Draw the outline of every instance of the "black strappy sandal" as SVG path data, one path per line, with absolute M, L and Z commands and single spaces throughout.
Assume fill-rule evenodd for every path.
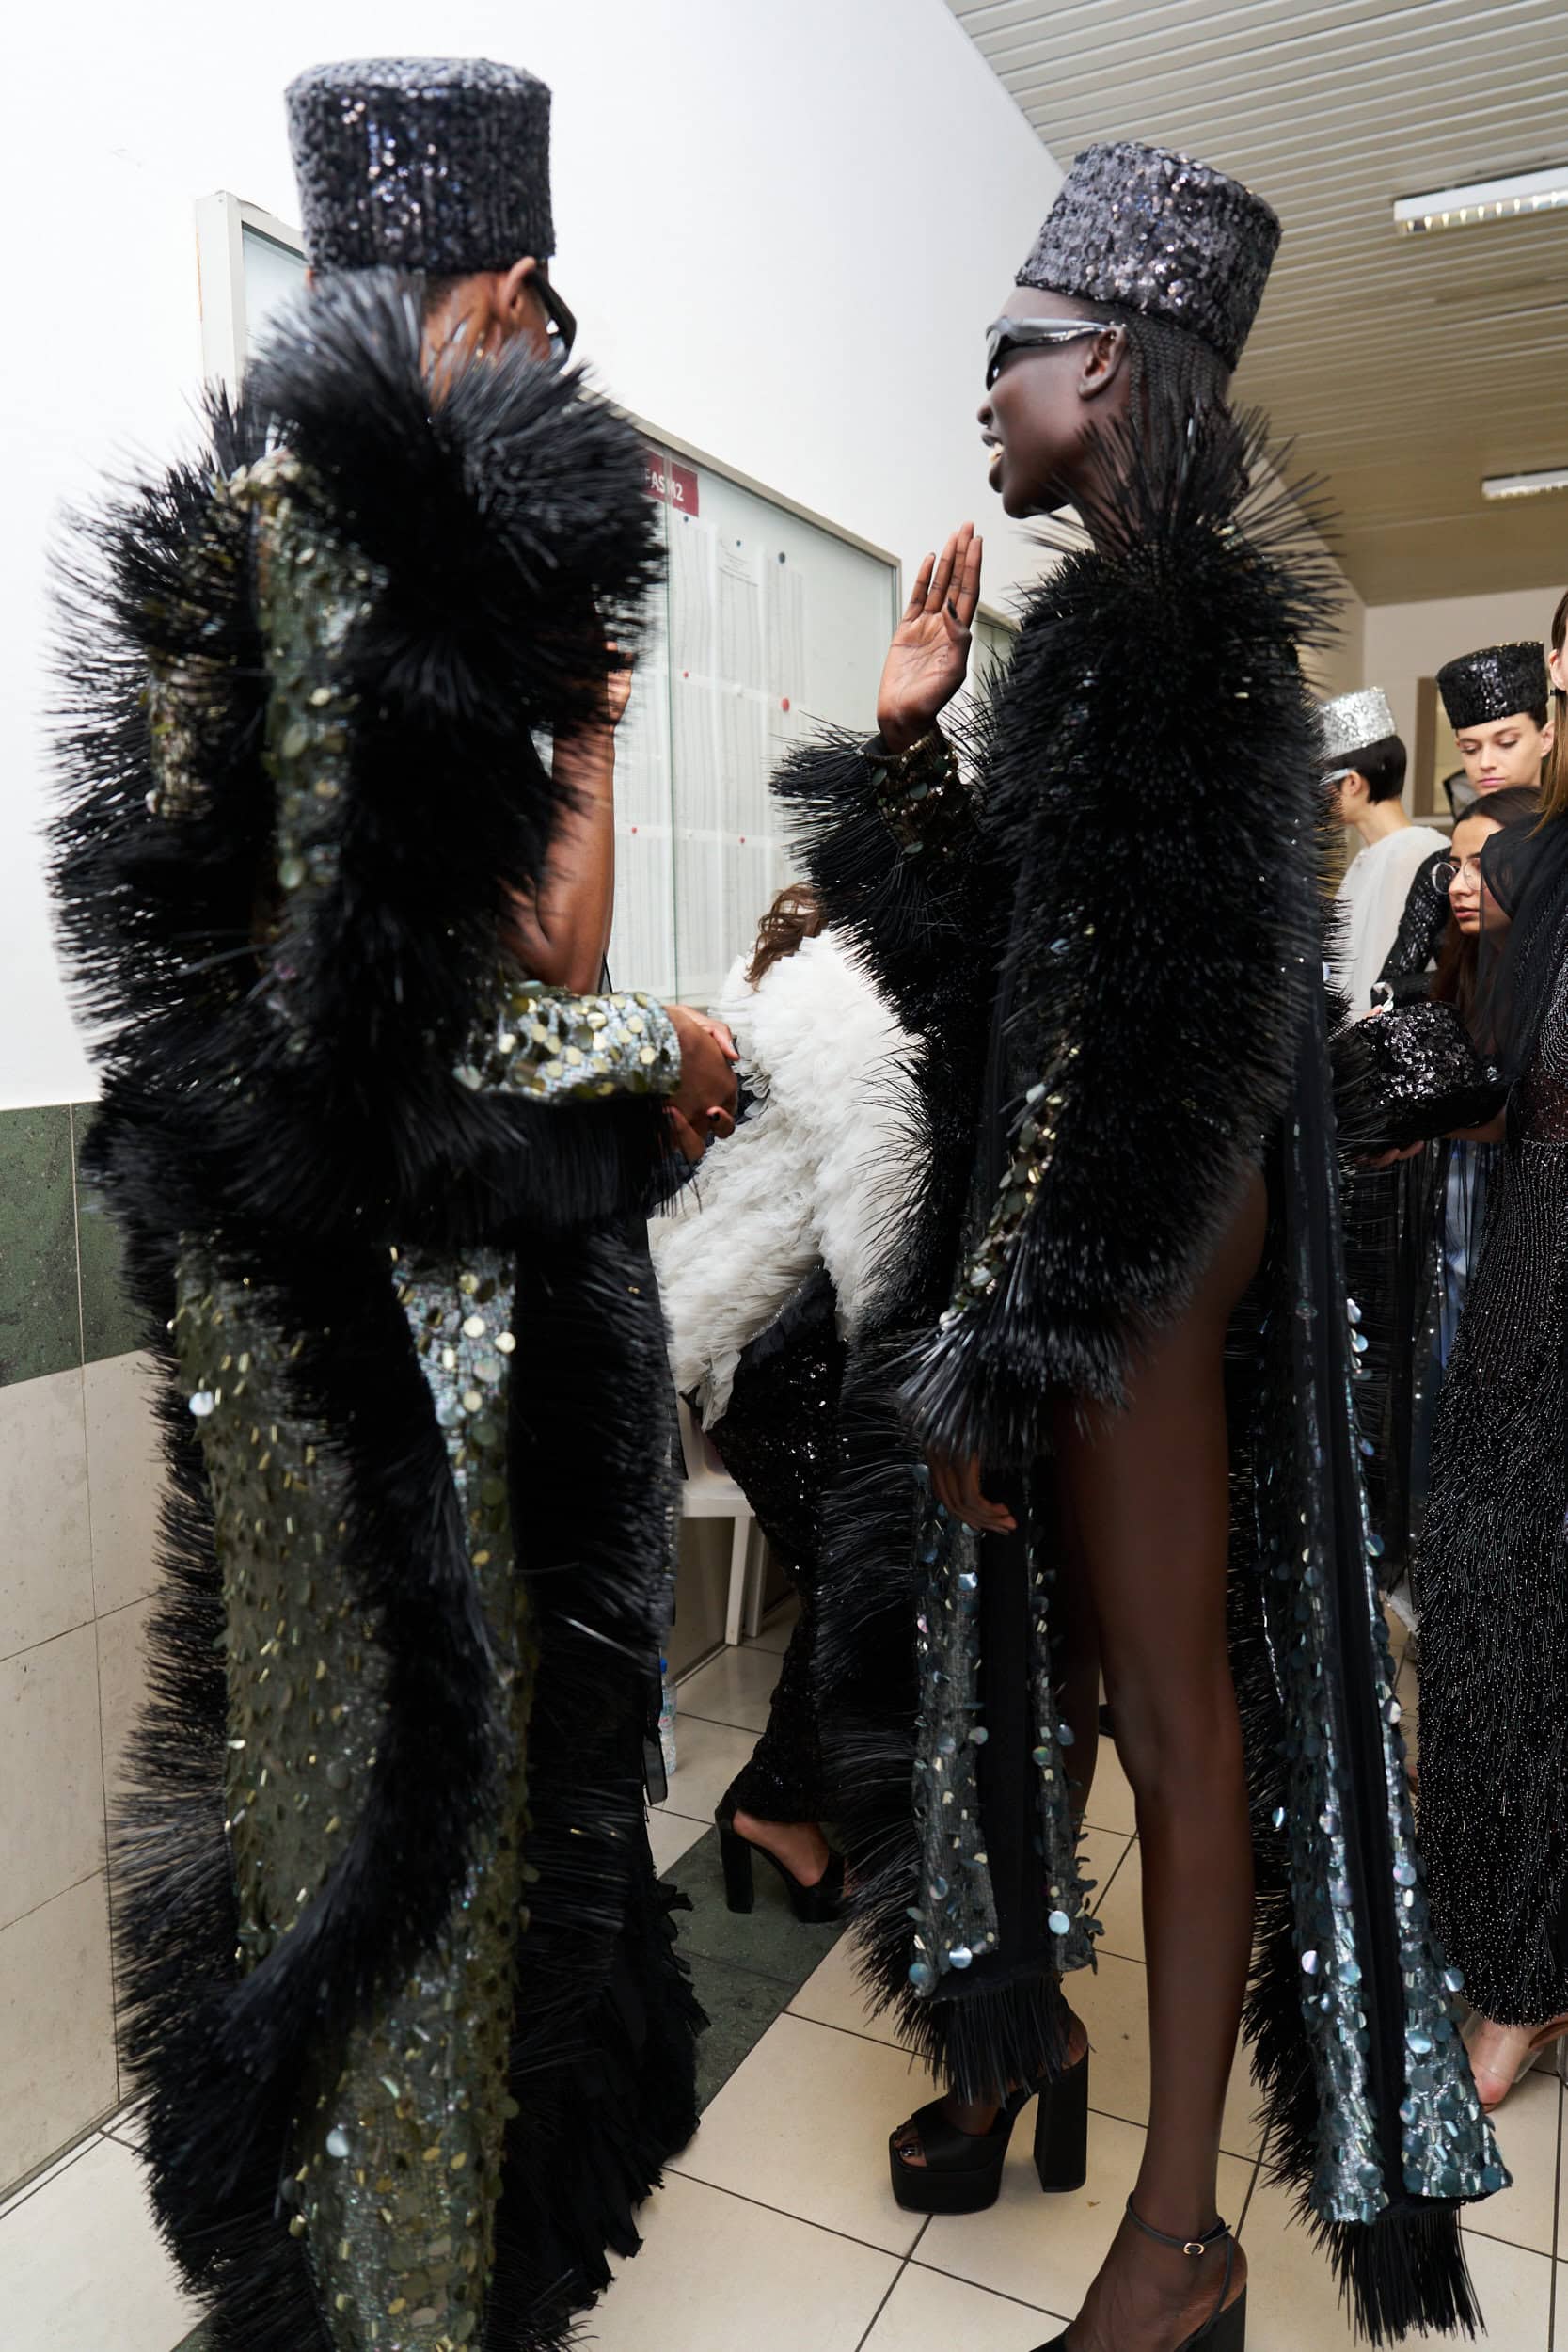
M 1226 2249 L 1225 2271 L 1217 2303 L 1208 2322 L 1182 2341 L 1172 2352 L 1244 2352 L 1247 2289 L 1227 2309 L 1227 2300 L 1234 2273 L 1235 2240 L 1228 2225 L 1222 2220 L 1201 2238 L 1182 2240 L 1152 2228 L 1136 2212 L 1130 2195 L 1126 2210 L 1137 2228 L 1152 2240 L 1198 2261 L 1213 2247 L 1223 2242 Z M 1066 2332 L 1038 2348 L 1037 2352 L 1070 2352 Z
M 1042 2190 L 1052 2195 L 1083 2187 L 1085 2179 L 1088 2104 L 1088 2050 L 1055 2081 L 1009 2092 L 989 2132 L 967 2133 L 945 2117 L 940 2099 L 923 2107 L 890 2136 L 890 2167 L 894 2197 L 904 2210 L 926 2214 L 960 2215 L 983 2211 L 996 2202 L 1013 2126 L 1031 2098 L 1038 2097 L 1034 2146 L 1036 2169 Z M 900 2155 L 900 2142 L 917 2134 L 925 2163 L 911 2166 Z

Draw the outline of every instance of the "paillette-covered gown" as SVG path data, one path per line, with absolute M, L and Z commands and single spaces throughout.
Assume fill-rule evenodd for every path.
M 819 1647 L 825 1747 L 856 1883 L 865 1983 L 958 2095 L 985 2099 L 1061 2052 L 1061 1979 L 1092 1961 L 1095 1925 L 1076 1853 L 1070 1735 L 1054 1694 L 1051 1595 L 1063 1565 L 1052 1493 L 1050 1418 L 1062 1395 L 1114 1401 L 1137 1338 L 1179 1311 L 1255 1166 L 1268 1176 L 1269 1245 L 1229 1345 L 1234 1667 L 1247 1738 L 1259 1890 L 1259 1958 L 1248 2018 L 1277 2169 L 1297 2186 L 1376 2342 L 1414 2326 L 1464 2327 L 1473 2311 L 1457 2233 L 1458 2203 L 1505 2183 L 1452 2022 L 1451 1982 L 1430 1932 L 1358 1469 L 1354 1400 L 1360 1335 L 1345 1315 L 1322 972 L 1325 899 L 1317 741 L 1295 647 L 1323 625 L 1324 596 L 1293 509 L 1255 493 L 1236 508 L 1236 444 L 1200 421 L 1173 453 L 1132 458 L 1114 543 L 1071 552 L 1030 600 L 1014 660 L 963 766 L 939 730 L 900 760 L 848 741 L 801 752 L 781 777 L 816 888 L 924 1051 L 909 1120 L 928 1176 L 919 1216 L 902 1231 L 844 1387 L 845 1462 L 830 1509 Z M 921 1456 L 930 1444 L 958 1459 L 976 1454 L 1020 1512 L 1019 1535 L 978 1537 L 933 1507 Z M 1255 429 L 1241 460 L 1257 481 L 1266 453 Z
M 77 565 L 57 885 L 71 960 L 105 1031 L 96 1156 L 163 1368 L 170 1483 L 148 1710 L 119 1846 L 126 2052 L 148 2103 L 147 2151 L 159 2218 L 226 2352 L 505 2352 L 556 2344 L 607 2275 L 605 2247 L 635 2250 L 634 2206 L 694 2124 L 694 2009 L 645 1843 L 641 1765 L 644 1683 L 669 1606 L 671 1401 L 641 1212 L 660 1184 L 664 1105 L 680 1060 L 668 1014 L 641 995 L 577 996 L 537 985 L 499 953 L 500 886 L 537 880 L 559 806 L 534 739 L 590 717 L 604 680 L 602 610 L 632 617 L 654 564 L 636 437 L 575 378 L 514 353 L 467 372 L 433 407 L 421 368 L 418 288 L 369 272 L 328 281 L 255 367 L 242 412 L 215 411 L 211 446 L 107 516 Z
M 1568 926 L 1557 919 L 1557 977 L 1528 1068 L 1510 1093 L 1504 1142 L 1493 1154 L 1482 1234 L 1436 1411 L 1420 1582 L 1421 1824 L 1435 1921 L 1477 2009 L 1498 2023 L 1542 2025 L 1568 2010 Z

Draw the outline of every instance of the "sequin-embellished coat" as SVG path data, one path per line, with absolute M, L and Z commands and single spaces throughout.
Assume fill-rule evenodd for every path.
M 369 272 L 328 280 L 254 367 L 242 410 L 215 407 L 202 455 L 128 496 L 77 542 L 69 609 L 56 888 L 70 961 L 100 1036 L 103 1103 L 93 1143 L 163 1375 L 169 1480 L 148 1708 L 118 1846 L 126 2052 L 148 2104 L 148 2155 L 159 2217 L 227 2352 L 418 2352 L 551 2346 L 606 2276 L 605 2247 L 635 2250 L 634 2205 L 695 2123 L 692 2002 L 645 1845 L 641 1767 L 644 1674 L 667 1612 L 671 1522 L 668 1373 L 641 1213 L 663 1187 L 663 1103 L 679 1067 L 669 1016 L 642 996 L 577 996 L 534 984 L 498 950 L 502 888 L 537 881 L 559 808 L 540 743 L 597 707 L 605 617 L 625 642 L 656 562 L 635 436 L 574 377 L 514 353 L 469 371 L 432 407 L 409 283 Z
M 823 1581 L 823 1724 L 858 1884 L 865 1980 L 937 2070 L 971 2097 L 1033 2074 L 1059 2034 L 1058 1980 L 1092 1960 L 1096 1925 L 1079 1867 L 1051 1666 L 1050 1412 L 1063 1394 L 1115 1401 L 1137 1339 L 1179 1311 L 1254 1165 L 1265 1168 L 1271 1208 L 1266 1263 L 1233 1328 L 1227 1387 L 1233 1457 L 1233 1660 L 1247 1736 L 1259 1897 L 1259 1958 L 1247 2025 L 1271 2122 L 1270 2153 L 1331 2245 L 1374 2341 L 1416 2325 L 1464 2326 L 1470 2311 L 1454 2201 L 1505 2180 L 1475 2099 L 1420 1885 L 1389 1655 L 1370 1562 L 1353 1403 L 1359 1336 L 1345 1316 L 1322 974 L 1325 905 L 1318 748 L 1295 648 L 1323 627 L 1326 590 L 1292 507 L 1256 492 L 1236 510 L 1231 450 L 1199 432 L 1172 467 L 1132 458 L 1116 542 L 1069 553 L 1030 600 L 1014 660 L 961 763 L 939 733 L 901 762 L 846 741 L 800 754 L 779 781 L 831 919 L 862 945 L 890 1001 L 925 1043 L 917 1105 L 927 1173 L 922 1218 L 902 1239 L 844 1388 L 845 1454 Z M 1014 1480 L 1025 1540 L 978 1539 L 931 1509 L 920 1454 L 929 1443 Z M 1017 1773 L 998 1781 L 999 1694 L 1017 1681 Z M 1255 432 L 1244 460 L 1256 479 L 1265 453 Z M 1002 1613 L 994 1580 L 1019 1582 Z

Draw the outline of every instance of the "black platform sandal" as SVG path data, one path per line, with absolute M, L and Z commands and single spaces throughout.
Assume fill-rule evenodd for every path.
M 735 1804 L 727 1795 L 716 1811 L 727 1906 L 732 1913 L 750 1914 L 754 1906 L 753 1856 L 759 1855 L 771 1864 L 784 1882 L 795 1917 L 805 1924 L 824 1924 L 839 1920 L 845 1910 L 844 1856 L 833 1851 L 821 1879 L 810 1886 L 800 1882 L 778 1856 L 744 1837 L 735 1827 Z
M 1013 2125 L 1037 2090 L 1032 2086 L 1007 2093 L 989 2132 L 971 2134 L 950 2122 L 939 2099 L 923 2107 L 889 2137 L 890 2169 L 895 2199 L 904 2210 L 927 2214 L 959 2215 L 984 2211 L 996 2202 Z M 1083 2187 L 1085 2179 L 1088 2104 L 1088 2049 L 1058 2080 L 1038 2087 L 1034 2147 L 1035 2164 L 1041 2189 L 1052 2195 Z M 900 2145 L 912 2134 L 918 2137 L 925 2162 L 911 2166 L 900 2154 Z
M 1233 2305 L 1226 2306 L 1234 2272 L 1235 2240 L 1228 2225 L 1222 2220 L 1201 2238 L 1183 2240 L 1151 2228 L 1136 2212 L 1130 2195 L 1125 2209 L 1136 2227 L 1147 2236 L 1195 2260 L 1199 2260 L 1213 2247 L 1223 2242 L 1226 2249 L 1225 2271 L 1216 2306 L 1209 2320 L 1171 2350 L 1176 2352 L 1245 2352 L 1246 2286 Z M 1037 2352 L 1070 2352 L 1066 2332 L 1038 2348 Z

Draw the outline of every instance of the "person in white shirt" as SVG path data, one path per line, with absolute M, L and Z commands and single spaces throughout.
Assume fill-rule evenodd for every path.
M 1370 1010 L 1373 989 L 1397 934 L 1412 882 L 1425 860 L 1447 853 L 1448 839 L 1434 828 L 1413 823 L 1401 801 L 1408 758 L 1384 691 L 1375 688 L 1338 697 L 1322 707 L 1325 788 L 1332 793 L 1335 817 L 1358 834 L 1361 843 L 1338 889 L 1339 926 L 1332 970 L 1333 982 L 1357 1017 Z

